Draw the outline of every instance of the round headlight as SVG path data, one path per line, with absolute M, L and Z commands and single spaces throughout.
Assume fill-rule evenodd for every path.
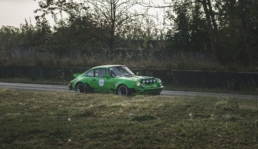
M 163 82 L 159 79 L 157 79 L 158 83 L 162 83 Z
M 137 81 L 136 84 L 138 87 L 142 84 L 141 83 Z

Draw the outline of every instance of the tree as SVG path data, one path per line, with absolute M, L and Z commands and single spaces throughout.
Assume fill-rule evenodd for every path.
M 25 24 L 21 24 L 20 27 L 20 44 L 30 46 L 35 46 L 35 36 L 36 30 L 34 26 L 26 20 L 25 19 Z
M 173 8 L 168 9 L 167 12 L 167 17 L 172 23 L 173 21 L 173 26 L 171 30 L 168 30 L 167 37 L 167 46 L 170 50 L 181 51 L 185 51 L 198 52 L 202 51 L 209 52 L 210 42 L 209 37 L 207 33 L 206 21 L 205 21 L 203 13 L 201 12 L 201 8 L 200 3 L 192 3 L 192 1 L 184 0 L 186 1 L 180 2 L 175 2 Z
M 219 36 L 218 27 L 215 15 L 214 8 L 211 3 L 211 0 L 197 0 L 197 3 L 201 3 L 204 10 L 207 25 L 207 29 L 209 36 L 211 45 L 211 49 L 214 53 L 218 61 L 222 62 L 222 58 L 220 46 L 220 40 Z
M 218 11 L 218 17 L 220 29 L 219 31 L 221 35 L 220 38 L 222 51 L 223 61 L 227 62 L 231 62 L 238 63 L 245 65 L 252 64 L 255 62 L 255 56 L 257 59 L 257 46 L 256 42 L 257 36 L 257 28 L 256 30 L 257 22 L 257 9 L 258 9 L 257 5 L 257 1 L 249 0 L 228 0 L 230 1 L 222 0 L 218 0 L 216 6 L 219 10 Z
M 127 33 L 131 30 L 134 30 L 135 24 L 138 17 L 146 15 L 144 13 L 132 12 L 133 7 L 137 6 L 138 1 L 136 0 L 86 0 L 87 5 L 90 9 L 93 12 L 91 13 L 95 16 L 92 18 L 98 18 L 93 20 L 91 20 L 95 23 L 101 26 L 102 26 L 108 30 L 107 34 L 103 36 L 105 36 L 105 42 L 108 44 L 110 52 L 112 54 L 117 40 L 122 37 L 125 37 Z
M 180 3 L 174 8 L 174 12 L 175 12 L 177 16 L 175 17 L 168 12 L 170 20 L 171 18 L 174 23 L 173 31 L 174 30 L 177 32 L 172 32 L 172 30 L 169 31 L 167 35 L 168 40 L 170 41 L 169 43 L 169 47 L 175 51 L 188 51 L 188 50 L 190 47 L 190 19 L 191 19 L 186 7 L 184 4 Z
M 0 29 L 0 52 L 4 54 L 0 54 L 3 55 L 4 55 L 8 52 L 11 52 L 14 46 L 18 44 L 19 44 L 19 37 L 20 31 L 19 33 L 19 28 L 17 28 L 10 26 L 2 26 Z
M 38 19 L 48 14 L 52 14 L 56 20 L 58 14 L 64 12 L 68 14 L 69 20 L 74 19 L 85 17 L 87 18 L 89 22 L 90 22 L 97 27 L 105 29 L 106 30 L 101 30 L 100 34 L 102 35 L 105 42 L 108 46 L 111 53 L 112 53 L 118 40 L 122 37 L 126 36 L 129 30 L 133 30 L 135 21 L 139 17 L 144 15 L 144 14 L 130 11 L 134 8 L 133 7 L 137 5 L 137 0 L 82 0 L 78 2 L 72 1 L 67 2 L 64 0 L 47 0 L 39 2 L 40 8 L 34 12 L 41 12 L 41 16 L 35 17 Z
M 47 45 L 48 41 L 51 37 L 52 34 L 51 27 L 49 24 L 49 23 L 46 19 L 46 18 L 41 19 L 43 20 L 37 20 L 35 28 L 35 35 L 34 44 L 38 46 L 39 48 L 39 50 L 41 50 Z
M 57 0 L 48 1 L 44 0 L 39 2 L 40 8 L 34 11 L 39 15 L 35 17 L 38 21 L 44 19 L 47 15 L 51 14 L 54 20 L 55 20 L 55 24 L 53 28 L 53 32 L 51 36 L 48 40 L 47 47 L 46 49 L 50 52 L 56 53 L 57 54 L 61 54 L 69 50 L 76 49 L 76 52 L 81 52 L 84 50 L 89 50 L 92 45 L 96 45 L 96 39 L 100 37 L 99 34 L 104 33 L 101 28 L 92 22 L 92 14 L 88 10 L 84 2 L 81 3 L 73 1 Z

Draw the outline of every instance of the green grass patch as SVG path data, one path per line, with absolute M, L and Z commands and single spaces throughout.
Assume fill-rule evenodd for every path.
M 258 109 L 257 100 L 251 100 L 210 97 L 172 97 L 150 96 L 140 96 L 124 97 L 111 94 L 86 94 L 55 92 L 44 92 L 20 91 L 0 88 L 0 148 L 106 148 L 258 148 Z

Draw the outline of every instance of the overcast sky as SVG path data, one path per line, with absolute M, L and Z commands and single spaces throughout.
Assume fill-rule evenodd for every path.
M 12 26 L 19 27 L 21 23 L 24 24 L 26 19 L 29 21 L 30 18 L 33 25 L 35 22 L 34 15 L 35 17 L 34 10 L 40 7 L 38 5 L 38 0 L 34 1 L 35 0 L 0 0 L 0 27 L 4 25 L 5 26 Z

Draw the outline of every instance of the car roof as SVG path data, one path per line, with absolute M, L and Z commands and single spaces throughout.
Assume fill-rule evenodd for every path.
M 123 65 L 100 65 L 102 66 L 97 66 L 92 68 L 92 69 L 99 68 L 106 68 L 120 66 L 125 66 Z

